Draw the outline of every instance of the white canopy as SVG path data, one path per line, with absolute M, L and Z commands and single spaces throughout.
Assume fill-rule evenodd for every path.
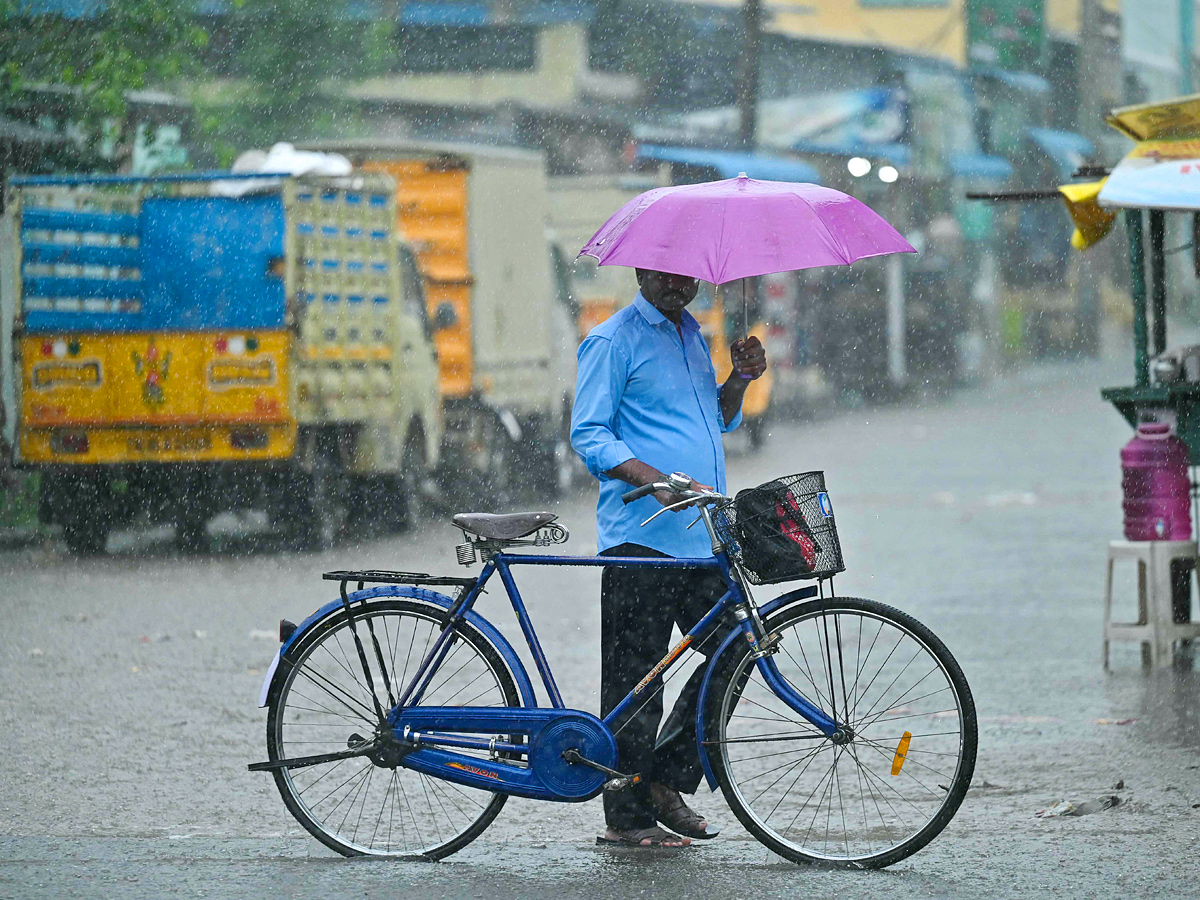
M 1200 94 L 1115 110 L 1107 119 L 1108 124 L 1137 141 L 1137 145 L 1112 171 L 1098 196 L 1099 205 L 1110 208 L 1143 208 L 1190 211 L 1200 211 Z

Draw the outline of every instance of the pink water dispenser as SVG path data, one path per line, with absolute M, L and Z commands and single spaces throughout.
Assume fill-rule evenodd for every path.
M 1189 453 L 1186 444 L 1172 433 L 1168 424 L 1157 422 L 1142 422 L 1137 427 L 1135 437 L 1121 450 L 1124 523 L 1125 538 L 1131 541 L 1190 540 L 1192 535 L 1190 507 Z

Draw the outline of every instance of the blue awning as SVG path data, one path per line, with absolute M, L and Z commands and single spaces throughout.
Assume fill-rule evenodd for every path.
M 858 156 L 868 158 L 874 162 L 883 161 L 902 168 L 909 164 L 912 154 L 911 148 L 905 144 L 894 142 L 875 142 L 849 138 L 837 140 L 814 139 L 793 142 L 790 148 L 797 152 L 852 157 Z
M 1006 181 L 1013 176 L 1013 165 L 1005 158 L 979 153 L 957 153 L 950 155 L 948 162 L 951 172 L 957 176 L 987 181 L 999 182 Z
M 400 21 L 408 25 L 443 27 L 479 27 L 510 24 L 515 25 L 542 26 L 578 21 L 589 22 L 594 17 L 596 0 L 532 0 L 518 5 L 512 10 L 496 10 L 496 4 L 484 0 L 410 0 L 399 5 Z M 18 16 L 54 15 L 75 19 L 91 19 L 103 14 L 115 0 L 20 0 L 17 9 Z M 350 21 L 374 21 L 382 15 L 386 5 L 379 0 L 353 0 L 345 6 L 343 17 Z M 203 15 L 222 16 L 232 14 L 237 7 L 235 0 L 195 0 L 193 9 Z
M 1060 177 L 1068 178 L 1094 153 L 1094 144 L 1087 138 L 1074 132 L 1052 129 L 1035 127 L 1028 129 L 1029 137 L 1050 156 L 1058 168 Z
M 996 79 L 1009 87 L 1034 94 L 1047 94 L 1052 90 L 1052 86 L 1048 80 L 1039 75 L 1025 71 L 1008 70 L 992 66 L 979 66 L 974 69 L 975 74 Z
M 640 144 L 637 153 L 638 161 L 654 160 L 708 168 L 715 171 L 719 178 L 733 178 L 743 172 L 752 178 L 774 181 L 819 183 L 819 173 L 814 167 L 800 160 L 751 152 Z

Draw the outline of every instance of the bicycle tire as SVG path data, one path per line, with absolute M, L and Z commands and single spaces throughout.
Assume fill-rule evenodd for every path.
M 797 676 L 787 680 L 826 710 L 839 707 L 838 720 L 859 727 L 854 739 L 839 746 L 789 709 L 765 686 L 746 642 L 736 642 L 721 662 L 705 711 L 709 758 L 725 798 L 743 826 L 769 849 L 791 861 L 840 868 L 883 868 L 918 852 L 939 834 L 955 815 L 971 783 L 979 740 L 974 702 L 961 668 L 937 636 L 910 615 L 876 601 L 839 597 L 811 601 L 776 612 L 764 622 L 768 633 L 782 638 L 776 658 L 782 674 L 808 666 L 809 680 Z M 837 634 L 838 668 L 832 665 L 834 645 L 826 635 L 830 663 L 827 680 L 814 675 L 804 643 L 810 623 L 819 651 L 822 625 Z M 906 658 L 908 650 L 895 654 L 906 640 L 917 649 L 904 669 L 923 654 L 937 662 L 925 677 L 911 682 L 925 667 L 921 666 L 908 676 L 902 672 L 873 698 L 874 686 L 894 656 L 896 660 L 886 677 Z M 773 826 L 770 820 L 809 770 L 813 771 L 797 796 L 820 774 L 817 784 L 781 830 L 778 822 L 798 804 L 794 798 Z M 893 769 L 901 746 L 877 741 L 879 723 L 908 734 L 898 775 Z M 857 674 L 851 683 L 840 677 L 849 648 L 852 635 L 857 641 Z M 826 797 L 825 840 L 821 850 L 808 840 Z M 881 654 L 897 632 L 897 642 L 860 692 L 878 645 Z M 917 784 L 912 797 L 902 796 L 895 780 L 905 775 Z M 912 703 L 950 707 L 945 691 L 953 694 L 953 710 L 916 711 Z M 896 806 L 915 819 L 936 803 L 918 827 L 910 826 Z M 840 821 L 845 853 L 839 841 L 829 842 L 830 828 Z M 761 798 L 791 779 L 771 810 L 764 812 L 774 795 Z M 809 830 L 798 840 L 799 829 L 812 808 Z M 772 752 L 733 760 L 730 753 L 754 752 Z M 863 662 L 862 648 L 873 628 L 874 638 Z M 870 766 L 892 765 L 891 773 L 879 775 Z M 892 698 L 886 697 L 896 682 L 906 689 Z M 938 690 L 939 679 L 923 684 L 936 671 L 946 684 Z M 767 691 L 779 706 L 774 710 L 760 692 Z M 843 802 L 843 771 L 851 802 Z M 953 773 L 945 774 L 950 764 L 941 760 L 954 756 Z M 748 704 L 749 715 L 736 712 L 744 700 Z M 914 735 L 920 724 L 938 723 Z M 754 730 L 773 729 L 763 736 Z M 766 779 L 782 770 L 772 783 Z M 879 640 L 887 627 L 886 643 Z
M 392 770 L 382 801 L 386 805 L 391 794 L 387 840 L 377 846 L 374 833 L 368 845 L 359 840 L 357 826 L 352 837 L 342 833 L 346 819 L 334 829 L 315 812 L 302 794 L 340 765 L 359 764 L 347 792 L 357 788 L 362 797 L 359 821 L 371 795 L 371 769 L 381 769 L 363 758 L 330 764 L 314 781 L 305 776 L 306 785 L 302 787 L 289 769 L 274 770 L 275 782 L 289 811 L 309 833 L 322 843 L 345 856 L 361 856 L 440 859 L 460 850 L 481 834 L 498 815 L 508 798 L 505 794 L 485 792 L 450 784 L 399 766 Z M 293 687 L 313 654 L 335 636 L 348 631 L 346 614 L 342 609 L 303 635 L 287 653 L 288 670 L 272 687 L 268 700 L 267 735 L 268 760 L 288 758 L 284 733 Z M 441 607 L 414 599 L 379 599 L 355 607 L 355 618 L 361 638 L 369 640 L 364 624 L 370 617 L 384 647 L 391 653 L 395 670 L 397 656 L 406 649 L 401 645 L 402 621 L 391 626 L 381 617 L 408 617 L 426 622 L 431 628 L 419 634 L 428 649 L 429 633 L 436 637 L 446 622 L 446 611 Z M 450 661 L 461 646 L 471 647 L 484 669 L 494 677 L 497 703 L 484 705 L 521 706 L 521 699 L 511 673 L 493 644 L 469 623 L 461 622 L 457 627 L 458 640 L 438 672 L 458 666 L 461 660 Z M 419 785 L 432 815 L 435 800 L 449 818 L 448 806 L 460 811 L 468 800 L 481 808 L 479 814 L 464 814 L 466 822 L 449 835 L 442 834 L 440 824 L 434 819 L 436 840 L 426 844 L 405 786 L 405 777 Z M 344 700 L 345 709 L 334 709 L 324 721 L 307 723 L 307 730 L 322 726 L 335 735 L 327 747 L 312 747 L 309 740 L 293 756 L 346 748 L 349 732 L 369 736 L 375 720 Z M 415 623 L 405 658 L 405 671 L 389 675 L 397 692 L 406 681 L 405 674 L 410 674 L 423 656 Z M 336 653 L 329 649 L 330 658 L 353 677 L 362 677 L 354 651 L 343 646 Z M 402 847 L 393 847 L 395 812 L 400 811 Z M 404 812 L 417 832 L 419 846 L 409 847 Z M 434 702 L 444 698 L 436 676 L 426 697 Z M 359 702 L 364 709 L 370 703 L 364 686 Z M 448 692 L 458 672 L 451 673 L 443 683 Z M 322 766 L 294 771 L 321 773 Z M 377 832 L 384 813 L 382 805 L 375 824 Z M 297 711 L 314 709 L 294 703 L 291 708 Z M 348 809 L 352 811 L 358 799 L 351 799 Z M 312 697 L 304 697 L 304 703 L 313 703 Z M 339 797 L 336 802 L 344 803 L 347 797 Z M 308 680 L 318 673 L 314 668 Z

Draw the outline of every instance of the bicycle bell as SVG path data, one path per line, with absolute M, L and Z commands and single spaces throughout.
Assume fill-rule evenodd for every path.
M 667 481 L 672 491 L 677 493 L 689 489 L 693 480 L 687 474 L 679 472 L 674 472 L 668 476 Z

